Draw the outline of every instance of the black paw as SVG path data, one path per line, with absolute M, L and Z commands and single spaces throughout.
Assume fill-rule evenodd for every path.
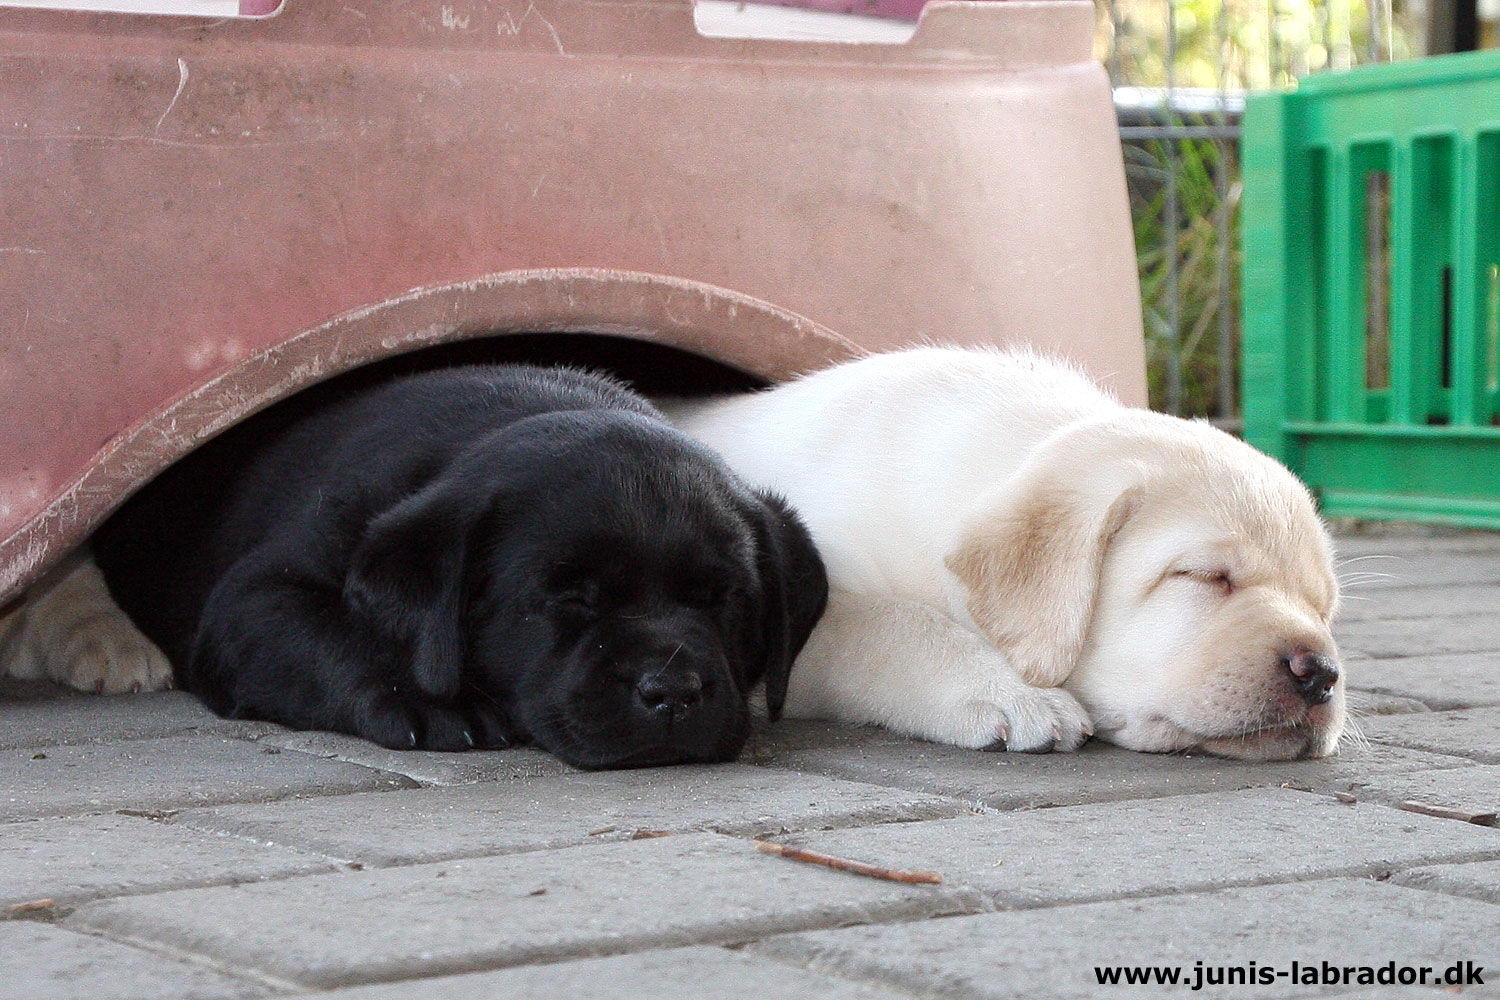
M 464 709 L 464 713 L 470 723 L 469 731 L 473 737 L 475 749 L 504 749 L 522 741 L 502 714 L 496 709 L 489 706 L 477 706 L 471 704 Z
M 393 749 L 415 749 L 445 752 L 459 752 L 474 749 L 500 749 L 510 746 L 515 741 L 499 711 L 471 706 L 460 708 L 412 699 L 402 699 L 392 692 L 374 698 L 354 727 L 355 734 L 379 745 Z

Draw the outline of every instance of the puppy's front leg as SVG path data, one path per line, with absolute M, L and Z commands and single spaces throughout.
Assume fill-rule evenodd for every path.
M 376 624 L 362 619 L 347 607 L 337 586 L 297 567 L 297 559 L 254 553 L 238 562 L 216 585 L 203 612 L 188 670 L 188 686 L 221 715 L 277 722 L 298 729 L 323 729 L 349 733 L 395 749 L 458 750 L 505 747 L 517 736 L 500 707 L 487 698 L 464 696 L 441 702 L 425 695 L 411 676 L 410 651 L 388 640 Z
M 904 734 L 965 747 L 1030 752 L 1077 749 L 1092 733 L 1092 721 L 1071 694 L 1058 688 L 1036 688 L 1025 683 L 1002 654 L 984 638 L 940 610 L 923 604 L 843 591 L 831 591 L 828 608 L 790 674 L 786 715 L 874 723 Z

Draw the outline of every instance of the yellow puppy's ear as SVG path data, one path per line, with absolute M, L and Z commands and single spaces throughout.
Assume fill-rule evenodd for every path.
M 1139 507 L 1144 493 L 1144 470 L 1129 457 L 1130 445 L 1115 428 L 1096 425 L 1062 432 L 1042 444 L 1016 473 L 981 502 L 980 513 L 966 526 L 944 563 L 968 589 L 968 611 L 988 639 L 1002 651 L 1029 685 L 1055 688 L 1066 680 L 1079 659 L 1093 615 L 1104 556 L 1110 541 Z

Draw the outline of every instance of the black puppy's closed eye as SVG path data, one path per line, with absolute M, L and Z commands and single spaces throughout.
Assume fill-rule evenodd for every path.
M 554 583 L 551 588 L 551 604 L 567 610 L 582 613 L 594 614 L 603 610 L 604 601 L 602 585 L 597 580 L 587 577 L 573 577 Z
M 678 599 L 686 606 L 701 609 L 708 609 L 720 606 L 728 600 L 729 588 L 724 582 L 713 580 L 704 581 L 690 582 L 681 589 Z

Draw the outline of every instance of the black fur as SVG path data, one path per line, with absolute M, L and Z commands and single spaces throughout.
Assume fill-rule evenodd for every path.
M 565 369 L 478 365 L 410 377 L 289 418 L 230 433 L 177 465 L 127 503 L 95 536 L 95 553 L 118 601 L 175 664 L 178 681 L 222 715 L 353 733 L 389 747 L 453 750 L 531 742 L 580 767 L 614 767 L 732 759 L 748 736 L 747 692 L 764 678 L 771 714 L 779 714 L 792 662 L 822 611 L 827 587 L 822 565 L 801 522 L 778 498 L 751 493 L 711 451 L 669 427 L 646 401 L 610 380 Z

